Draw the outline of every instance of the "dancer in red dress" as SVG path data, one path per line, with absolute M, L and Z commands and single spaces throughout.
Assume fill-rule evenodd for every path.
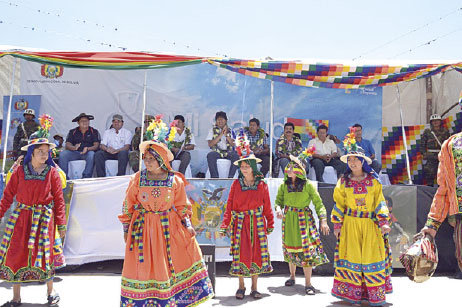
M 60 236 L 64 238 L 66 226 L 65 206 L 60 175 L 52 160 L 51 150 L 55 145 L 47 140 L 48 132 L 52 122 L 52 118 L 44 114 L 41 118 L 42 128 L 30 138 L 29 144 L 20 150 L 27 151 L 24 160 L 24 164 L 14 170 L 6 187 L 0 203 L 0 218 L 2 218 L 13 202 L 15 196 L 17 201 L 15 208 L 6 225 L 5 233 L 0 244 L 0 279 L 13 283 L 13 299 L 2 306 L 13 307 L 21 305 L 20 288 L 20 283 L 35 281 L 47 282 L 47 301 L 50 305 L 59 303 L 59 296 L 53 289 L 53 279 L 55 272 L 53 247 L 55 240 L 55 229 L 57 225 Z
M 236 299 L 243 299 L 245 295 L 244 277 L 252 277 L 252 283 L 250 295 L 256 299 L 261 298 L 261 294 L 257 290 L 257 280 L 259 274 L 272 272 L 268 247 L 267 235 L 273 231 L 274 227 L 274 221 L 269 194 L 268 187 L 264 180 L 263 174 L 257 170 L 257 162 L 261 162 L 250 150 L 245 136 L 242 132 L 237 140 L 238 144 L 237 151 L 242 158 L 234 163 L 240 167 L 239 178 L 233 182 L 230 191 L 223 221 L 221 227 L 221 233 L 225 234 L 229 227 L 231 235 L 231 249 L 230 254 L 234 257 L 229 274 L 239 277 L 239 287 L 236 293 Z

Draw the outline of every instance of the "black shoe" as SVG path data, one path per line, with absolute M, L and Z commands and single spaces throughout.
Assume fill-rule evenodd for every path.
M 462 281 L 462 272 L 459 270 L 454 277 L 456 279 L 461 279 Z
M 22 305 L 20 300 L 19 302 L 17 302 L 12 300 L 10 301 L 9 301 L 3 304 L 1 307 L 18 307 Z

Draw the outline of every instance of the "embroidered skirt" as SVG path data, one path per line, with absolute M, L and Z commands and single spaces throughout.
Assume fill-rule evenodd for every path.
M 324 252 L 318 231 L 310 208 L 309 207 L 299 208 L 288 206 L 284 206 L 284 218 L 282 224 L 283 250 L 284 258 L 285 261 L 301 267 L 309 267 L 321 265 L 330 262 Z
M 202 256 L 199 246 L 196 240 L 181 223 L 180 219 L 176 212 L 171 209 L 164 212 L 148 211 L 141 207 L 135 210 L 129 227 L 122 275 L 121 296 L 121 306 L 133 307 L 150 306 L 195 306 L 213 297 L 213 290 Z
M 233 258 L 229 274 L 235 276 L 249 277 L 265 273 L 269 273 L 273 271 L 270 261 L 267 238 L 265 232 L 264 218 L 262 214 L 262 207 L 242 212 L 232 211 L 231 234 L 231 245 L 230 254 Z
M 381 232 L 377 224 L 374 220 L 375 214 L 372 212 L 359 212 L 348 209 L 345 215 L 338 242 L 336 247 L 334 263 L 335 270 L 334 275 L 334 283 L 331 295 L 354 304 L 360 304 L 362 300 L 367 300 L 369 304 L 378 306 L 384 304 L 386 299 L 386 294 L 392 292 L 391 277 L 391 252 L 387 237 L 382 236 Z
M 47 281 L 53 278 L 55 273 L 55 261 L 59 259 L 64 262 L 62 255 L 58 258 L 54 248 L 55 242 L 55 228 L 53 216 L 52 204 L 46 205 L 26 205 L 19 202 L 6 224 L 5 232 L 0 244 L 0 279 L 10 282 L 16 282 Z

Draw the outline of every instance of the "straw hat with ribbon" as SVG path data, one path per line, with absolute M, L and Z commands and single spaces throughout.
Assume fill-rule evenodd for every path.
M 371 159 L 365 155 L 364 150 L 358 145 L 357 145 L 355 137 L 355 127 L 350 127 L 350 133 L 348 133 L 345 137 L 344 142 L 343 140 L 344 147 L 347 153 L 340 158 L 342 162 L 347 163 L 348 163 L 348 157 L 350 156 L 354 156 L 363 158 L 369 165 L 373 162 L 372 161 Z
M 35 145 L 39 145 L 46 144 L 50 146 L 50 150 L 56 147 L 56 145 L 48 140 L 49 136 L 49 131 L 52 126 L 53 122 L 53 118 L 49 115 L 48 114 L 44 114 L 39 117 L 40 127 L 37 131 L 32 134 L 29 139 L 28 144 L 22 147 L 21 150 L 23 151 L 27 151 L 30 146 Z

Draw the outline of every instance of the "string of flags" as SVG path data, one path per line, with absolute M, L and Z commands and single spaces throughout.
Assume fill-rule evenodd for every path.
M 362 54 L 357 57 L 353 58 L 352 61 L 354 61 L 362 58 L 366 55 L 378 50 L 380 50 L 384 47 L 401 39 L 409 35 L 417 32 L 437 22 L 440 22 L 452 15 L 458 13 L 462 12 L 462 7 L 460 7 L 432 21 L 426 23 L 416 28 L 396 37 L 380 45 L 369 50 Z M 412 48 L 405 52 L 406 53 L 407 52 L 411 52 Z M 426 44 L 422 45 L 423 46 Z
M 103 31 L 108 31 L 122 35 L 124 28 L 117 25 L 106 25 L 103 23 L 90 20 L 86 18 L 70 16 L 62 13 L 52 12 L 48 10 L 40 8 L 35 8 L 26 4 L 20 4 L 16 2 L 0 0 L 0 3 L 13 7 L 26 9 L 41 15 L 52 16 L 58 18 L 66 18 L 83 25 L 88 25 L 96 27 Z M 143 36 L 144 39 L 153 40 L 157 42 L 161 42 L 171 47 L 178 48 L 184 48 L 195 53 L 205 52 L 200 48 L 195 47 L 190 44 L 179 43 L 179 42 L 155 36 L 151 34 L 147 34 Z M 72 38 L 80 39 L 89 43 L 94 43 L 98 45 L 114 48 L 125 51 L 131 49 L 127 46 L 119 46 L 120 44 L 105 42 L 101 42 L 92 39 L 72 36 Z M 43 32 L 63 35 L 63 33 L 51 30 L 47 30 L 42 27 L 23 26 L 19 26 L 31 30 L 41 29 Z M 214 51 L 210 52 L 216 56 L 223 57 L 227 57 L 227 55 Z M 7 21 L 3 20 L 3 23 L 8 23 Z M 132 33 L 127 33 L 127 35 L 132 35 Z M 12 22 L 8 24 L 14 25 Z

